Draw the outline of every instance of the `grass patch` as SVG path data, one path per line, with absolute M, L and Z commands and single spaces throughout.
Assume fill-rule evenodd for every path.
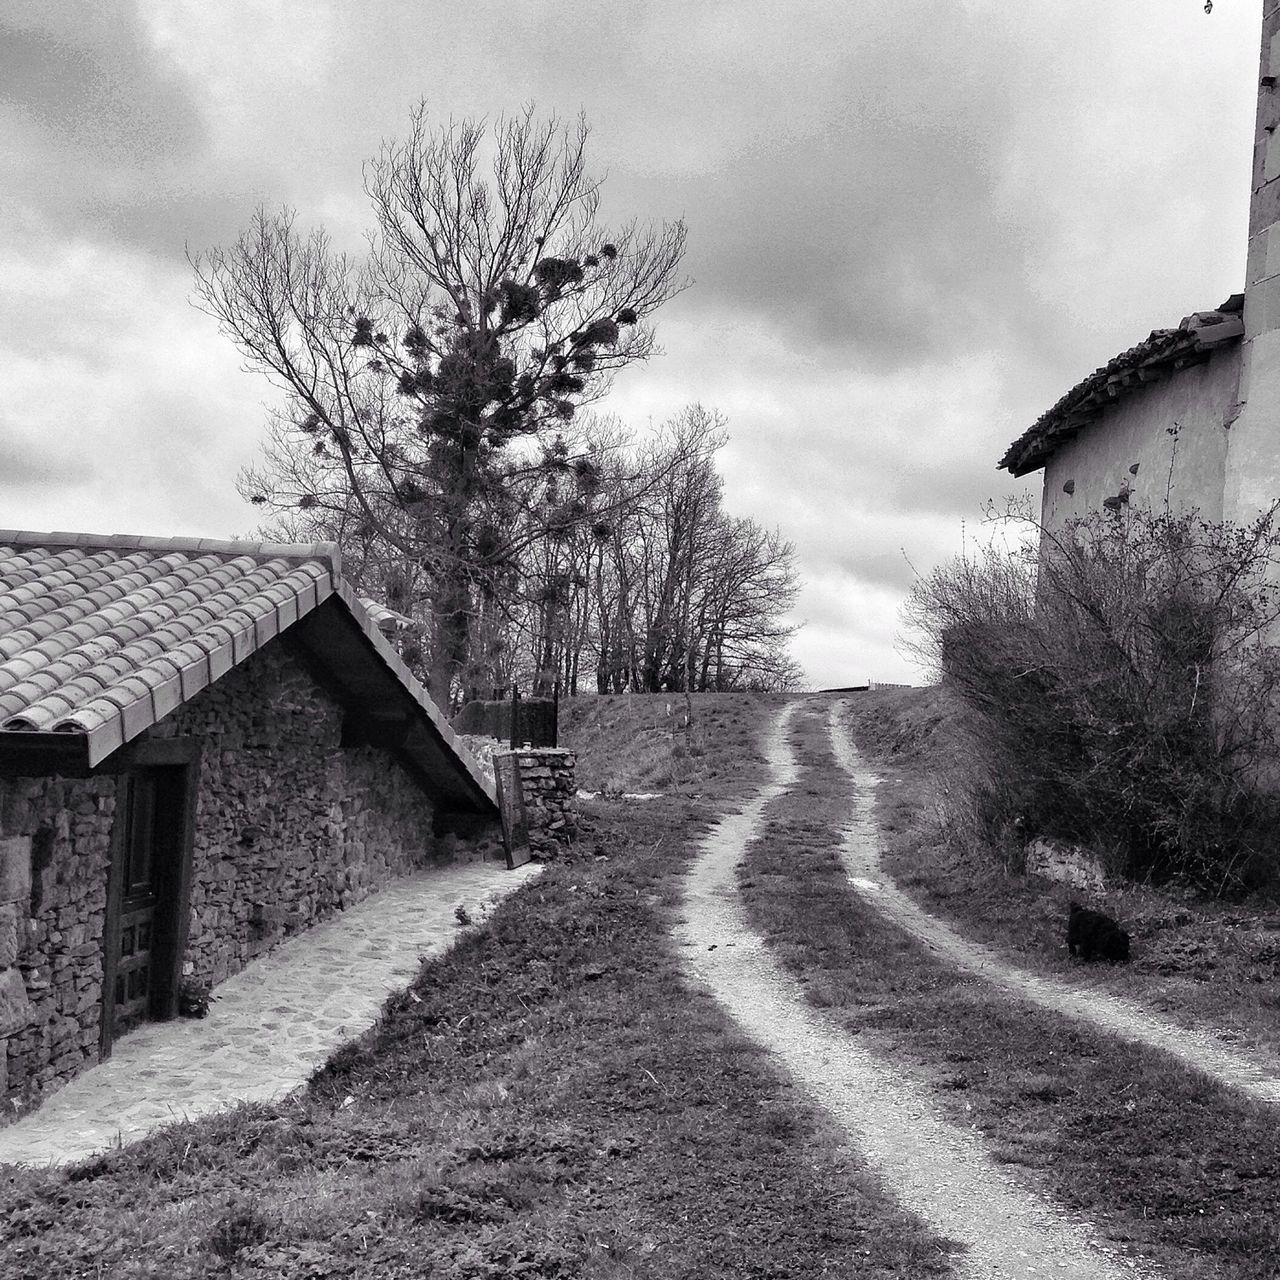
M 335 1056 L 302 1094 L 279 1105 L 254 1105 L 164 1131 L 66 1171 L 6 1170 L 0 1201 L 0 1276 L 55 1280 L 74 1277 L 357 1277 L 544 1278 L 857 1276 L 909 1278 L 951 1274 L 946 1247 L 884 1194 L 844 1151 L 828 1123 L 776 1073 L 761 1050 L 736 1033 L 710 997 L 687 984 L 665 938 L 676 884 L 708 813 L 684 802 L 656 801 L 645 805 L 592 807 L 587 838 L 571 858 L 510 898 L 451 954 L 425 965 L 412 990 L 389 1001 L 379 1027 Z
M 688 722 L 684 694 L 630 694 L 581 696 L 560 701 L 560 742 L 578 752 L 577 783 L 584 790 L 609 794 L 667 792 L 724 799 L 748 795 L 764 776 L 765 766 L 759 730 L 766 717 L 784 703 L 787 695 L 732 693 L 692 694 L 692 722 Z
M 1269 894 L 1238 903 L 1209 899 L 1187 890 L 1113 883 L 1104 894 L 1088 894 L 1050 880 L 1009 871 L 1006 859 L 981 844 L 967 824 L 954 818 L 964 799 L 963 751 L 955 729 L 955 712 L 941 688 L 866 694 L 850 701 L 848 725 L 884 778 L 876 793 L 885 868 L 924 908 L 956 925 L 961 932 L 1001 950 L 1017 964 L 1036 972 L 1100 986 L 1140 1001 L 1183 1027 L 1211 1027 L 1228 1039 L 1280 1055 L 1280 904 Z M 1132 963 L 1083 967 L 1069 958 L 1065 940 L 1068 903 L 1081 900 L 1119 918 L 1132 937 Z
M 840 831 L 849 814 L 846 783 L 826 748 L 826 704 L 816 704 L 794 723 L 802 771 L 796 788 L 769 808 L 765 833 L 748 850 L 741 873 L 744 898 L 757 925 L 818 1006 L 875 1050 L 932 1086 L 940 1105 L 957 1124 L 977 1127 L 996 1159 L 1020 1169 L 1033 1184 L 1090 1218 L 1111 1240 L 1155 1259 L 1184 1280 L 1273 1280 L 1280 1249 L 1280 1141 L 1275 1108 L 1241 1098 L 1156 1051 L 1118 1041 L 1085 1024 L 1010 999 L 1008 994 L 943 965 L 851 891 L 839 858 Z

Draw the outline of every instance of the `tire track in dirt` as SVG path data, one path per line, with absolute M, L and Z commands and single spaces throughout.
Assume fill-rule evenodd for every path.
M 1096 1238 L 1091 1228 L 1023 1187 L 990 1160 L 973 1133 L 945 1121 L 926 1090 L 873 1055 L 807 1002 L 798 983 L 781 969 L 750 925 L 737 888 L 736 868 L 748 843 L 760 833 L 766 807 L 796 782 L 797 770 L 786 732 L 799 703 L 791 702 L 777 716 L 765 748 L 774 779 L 745 808 L 722 819 L 703 839 L 699 856 L 685 877 L 682 899 L 684 921 L 674 929 L 690 971 L 704 983 L 750 1037 L 774 1054 L 833 1117 L 902 1205 L 924 1219 L 939 1234 L 966 1246 L 955 1267 L 964 1280 L 1042 1280 L 1115 1280 L 1161 1274 L 1120 1256 Z
M 1110 993 L 1079 988 L 1020 969 L 983 944 L 967 939 L 923 909 L 892 880 L 881 864 L 879 834 L 874 813 L 875 789 L 881 780 L 864 762 L 841 718 L 848 700 L 833 702 L 827 717 L 833 755 L 854 784 L 854 815 L 845 833 L 840 853 L 852 888 L 865 900 L 952 965 L 972 973 L 1018 997 L 1098 1027 L 1117 1036 L 1165 1051 L 1192 1068 L 1256 1099 L 1272 1103 L 1280 1102 L 1280 1063 L 1250 1056 L 1227 1047 L 1210 1034 L 1174 1026 L 1139 1004 Z

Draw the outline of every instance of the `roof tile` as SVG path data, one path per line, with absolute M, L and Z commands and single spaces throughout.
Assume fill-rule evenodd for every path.
M 471 795 L 493 795 L 433 704 L 341 579 L 338 548 L 329 542 L 294 546 L 265 542 L 150 538 L 0 530 L 0 731 L 24 727 L 85 734 L 90 765 L 97 764 L 339 591 L 379 659 L 398 677 L 446 747 L 455 751 L 459 776 L 468 776 Z
M 1243 294 L 1229 297 L 1216 311 L 1195 313 L 1183 318 L 1177 328 L 1153 330 L 1145 341 L 1119 354 L 1073 387 L 1008 447 L 997 466 L 1018 477 L 1042 468 L 1057 449 L 1121 395 L 1170 370 L 1178 368 L 1185 362 L 1207 359 L 1214 348 L 1239 339 L 1243 333 Z
M 63 727 L 88 733 L 93 762 L 155 722 L 319 603 L 318 582 L 329 582 L 337 570 L 337 548 L 327 544 L 293 545 L 64 533 L 41 534 L 0 530 L 0 723 L 28 722 L 41 728 Z

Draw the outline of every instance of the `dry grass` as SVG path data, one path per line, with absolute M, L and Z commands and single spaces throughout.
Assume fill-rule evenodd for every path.
M 981 1131 L 992 1154 L 1049 1194 L 1087 1216 L 1112 1240 L 1151 1257 L 1184 1280 L 1273 1280 L 1280 1249 L 1280 1139 L 1274 1108 L 1244 1099 L 1153 1050 L 1116 1041 L 1101 1031 L 1028 1004 L 950 968 L 882 917 L 850 889 L 838 853 L 840 831 L 849 814 L 843 779 L 826 749 L 824 709 L 797 722 L 802 770 L 796 789 L 769 809 L 765 835 L 748 849 L 741 881 L 749 909 L 781 959 L 802 981 L 810 998 L 868 1046 L 928 1083 L 955 1122 Z M 951 882 L 955 901 L 963 894 L 958 880 Z
M 1015 963 L 1038 972 L 1088 981 L 1141 1001 L 1182 1026 L 1210 1026 L 1232 1040 L 1280 1054 L 1280 907 L 1271 896 L 1226 903 L 1173 887 L 1115 884 L 1104 894 L 1088 894 L 1045 879 L 1010 872 L 1011 859 L 982 844 L 964 810 L 964 753 L 955 710 L 937 688 L 865 695 L 850 702 L 850 724 L 856 739 L 885 778 L 876 796 L 887 870 L 928 910 L 955 924 L 964 934 L 1001 949 Z M 1119 919 L 1132 935 L 1133 959 L 1130 965 L 1083 967 L 1069 958 L 1065 943 L 1067 908 L 1071 899 L 1083 899 Z
M 760 749 L 760 724 L 785 701 L 785 696 L 724 693 L 692 695 L 693 719 L 689 723 L 683 694 L 634 694 L 581 696 L 561 702 L 560 743 L 578 752 L 578 786 L 584 790 L 608 794 L 666 792 L 724 800 L 746 795 L 765 774 L 765 761 Z

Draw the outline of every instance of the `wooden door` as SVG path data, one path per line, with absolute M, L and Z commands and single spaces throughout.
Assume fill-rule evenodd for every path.
M 114 1041 L 145 1021 L 170 1018 L 176 1012 L 190 843 L 190 768 L 180 766 L 138 767 L 121 776 L 117 804 L 112 866 L 104 934 L 104 971 L 101 1057 L 108 1057 Z
M 157 890 L 155 877 L 157 860 L 156 819 L 157 779 L 155 770 L 146 770 L 129 778 L 123 842 L 119 864 L 119 887 L 120 903 L 115 942 L 115 971 L 110 996 L 113 1039 L 148 1019 L 151 1011 L 153 943 Z

